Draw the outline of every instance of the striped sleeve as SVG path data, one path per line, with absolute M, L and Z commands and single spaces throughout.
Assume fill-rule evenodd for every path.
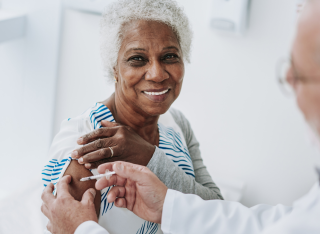
M 49 159 L 42 171 L 42 181 L 45 188 L 50 182 L 56 185 L 59 180 L 64 174 L 65 171 L 68 167 L 71 161 L 71 153 L 74 149 L 79 148 L 76 142 L 79 136 L 78 129 L 78 125 L 79 119 L 75 118 L 76 119 L 69 119 L 62 122 L 61 128 L 59 132 L 54 139 L 49 151 Z

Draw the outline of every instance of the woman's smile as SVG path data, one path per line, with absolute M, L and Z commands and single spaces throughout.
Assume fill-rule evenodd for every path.
M 170 88 L 166 88 L 164 89 L 150 89 L 142 91 L 142 92 L 145 96 L 146 97 L 151 101 L 156 102 L 161 102 L 165 101 L 169 94 L 171 90 Z

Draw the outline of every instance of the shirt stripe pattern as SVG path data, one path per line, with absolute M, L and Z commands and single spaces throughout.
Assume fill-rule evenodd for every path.
M 174 131 L 174 129 L 170 127 L 166 127 L 160 123 L 158 124 L 159 130 L 159 137 L 160 135 L 159 144 L 159 148 L 164 151 L 169 158 L 175 163 L 187 174 L 195 178 L 193 166 L 191 158 L 189 152 L 187 148 L 182 142 L 182 140 L 180 134 Z
M 156 223 L 145 221 L 142 226 L 137 232 L 136 234 L 154 234 L 158 231 L 159 227 L 160 226 Z
M 71 161 L 71 157 L 69 157 L 60 161 L 59 161 L 56 159 L 51 159 L 47 165 L 45 165 L 43 170 L 42 171 L 42 180 L 44 184 L 44 188 L 45 187 L 50 183 L 54 183 L 52 184 L 56 185 L 58 180 L 60 177 L 61 172 L 65 166 L 65 165 L 70 163 Z
M 110 111 L 105 105 L 97 103 L 93 110 L 91 112 L 89 116 L 90 120 L 93 125 L 94 129 L 97 129 L 102 127 L 101 125 L 101 121 L 104 120 L 106 120 L 110 122 L 115 122 L 115 121 Z

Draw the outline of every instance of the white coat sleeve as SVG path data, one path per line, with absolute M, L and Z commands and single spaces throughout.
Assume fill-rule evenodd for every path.
M 215 200 L 205 201 L 196 195 L 189 194 L 185 194 L 169 189 L 166 196 L 163 209 L 161 229 L 166 234 L 192 234 L 196 233 L 207 234 L 212 234 L 216 233 L 223 234 L 258 234 L 265 228 L 273 224 L 283 217 L 291 212 L 293 208 L 280 205 L 275 206 L 263 205 L 258 205 L 251 208 L 248 208 L 237 202 L 224 201 L 220 200 Z
M 269 227 L 264 230 L 263 234 L 320 234 L 320 224 L 319 220 L 320 214 L 320 187 L 318 183 L 311 189 L 310 192 L 298 200 L 294 202 L 293 206 L 294 208 L 292 212 L 288 215 L 275 224 Z
M 109 234 L 109 232 L 103 228 L 97 223 L 93 221 L 87 221 L 79 225 L 74 234 Z

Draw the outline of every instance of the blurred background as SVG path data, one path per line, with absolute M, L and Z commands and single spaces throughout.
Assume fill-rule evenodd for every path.
M 293 201 L 308 191 L 317 178 L 313 166 L 320 162 L 320 157 L 316 149 L 308 142 L 304 121 L 296 106 L 294 98 L 285 96 L 279 88 L 276 77 L 276 63 L 283 57 L 288 56 L 295 29 L 297 1 L 288 0 L 252 0 L 249 5 L 248 18 L 248 28 L 242 33 L 222 33 L 213 29 L 211 24 L 213 0 L 177 0 L 183 6 L 190 20 L 194 33 L 191 61 L 186 67 L 184 85 L 180 96 L 173 106 L 182 111 L 189 120 L 199 141 L 203 159 L 213 179 L 222 187 L 226 187 L 225 196 L 231 200 L 238 200 L 249 207 L 259 203 L 291 205 Z M 2 164 L 0 172 L 0 201 L 15 195 L 23 187 L 29 187 L 30 181 L 35 180 L 41 185 L 41 169 L 47 160 L 47 153 L 54 135 L 58 132 L 62 119 L 76 116 L 97 102 L 106 99 L 114 91 L 114 85 L 104 78 L 101 64 L 99 46 L 99 24 L 101 11 L 112 0 L 2 0 L 0 11 L 0 103 L 1 110 L 0 121 L 0 156 Z M 23 23 L 21 35 L 6 38 L 7 33 L 1 25 L 5 23 L 7 14 L 20 19 Z M 231 193 L 232 188 L 237 192 Z

